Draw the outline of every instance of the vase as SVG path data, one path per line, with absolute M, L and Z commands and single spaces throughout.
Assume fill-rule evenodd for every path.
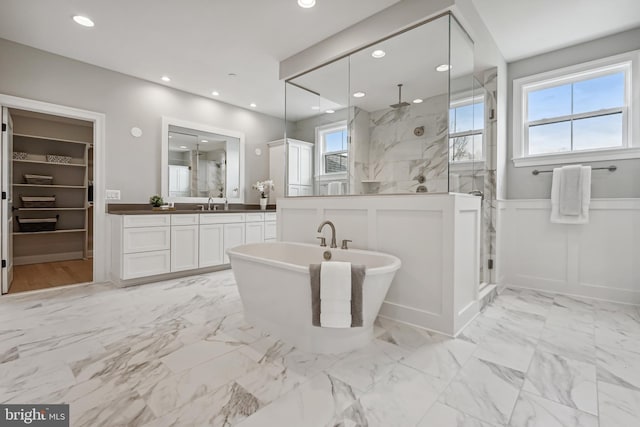
M 260 198 L 260 206 L 261 210 L 266 210 L 268 201 L 268 198 L 266 197 L 264 198 Z

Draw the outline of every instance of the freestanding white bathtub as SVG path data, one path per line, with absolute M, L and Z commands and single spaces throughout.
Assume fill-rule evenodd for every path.
M 366 345 L 373 337 L 373 324 L 395 274 L 402 264 L 396 256 L 376 252 L 352 249 L 331 249 L 313 245 L 289 242 L 267 242 L 239 246 L 227 251 L 240 293 L 246 321 L 259 329 L 264 330 L 304 351 L 328 354 L 349 351 Z M 367 266 L 363 287 L 363 326 L 345 329 L 316 327 L 312 326 L 311 295 L 309 265 L 322 263 L 323 253 L 327 250 L 331 252 L 333 261 L 346 261 Z

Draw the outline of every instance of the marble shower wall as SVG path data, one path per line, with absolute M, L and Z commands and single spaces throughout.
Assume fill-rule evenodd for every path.
M 349 127 L 350 136 L 349 161 L 349 176 L 350 194 L 367 194 L 371 193 L 370 183 L 366 182 L 369 178 L 370 164 L 370 114 L 366 111 L 357 107 L 352 107 L 350 116 Z
M 368 168 L 363 165 L 354 171 L 356 182 L 359 174 L 364 181 L 376 181 L 363 185 L 363 192 L 368 194 L 413 193 L 417 192 L 419 186 L 423 185 L 429 193 L 448 192 L 448 146 L 447 142 L 448 128 L 447 120 L 448 114 L 448 96 L 445 94 L 427 99 L 422 103 L 396 109 L 389 108 L 369 113 L 369 133 Z M 361 147 L 352 147 L 356 164 L 359 162 L 358 154 L 364 151 Z M 414 134 L 414 128 L 424 127 L 424 133 L 421 137 Z M 426 178 L 422 184 L 418 181 L 420 177 Z
M 486 117 L 485 121 L 486 155 L 484 187 L 484 198 L 482 212 L 483 217 L 482 236 L 482 254 L 485 267 L 489 259 L 496 260 L 496 200 L 497 196 L 496 177 L 497 153 L 497 110 L 497 69 L 493 69 L 485 72 L 483 85 L 485 89 L 485 111 Z M 492 283 L 496 280 L 492 275 L 493 270 L 486 269 L 481 276 L 486 283 Z

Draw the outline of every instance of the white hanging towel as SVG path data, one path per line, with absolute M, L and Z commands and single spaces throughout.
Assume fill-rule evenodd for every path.
M 321 302 L 320 313 L 320 323 L 322 327 L 343 328 L 350 328 L 352 323 L 351 310 L 351 263 L 347 262 L 322 262 L 320 272 L 320 298 Z
M 328 195 L 341 195 L 343 194 L 342 187 L 343 187 L 341 182 L 329 182 L 328 185 Z
M 553 175 L 551 197 L 551 215 L 550 220 L 552 223 L 575 224 L 585 224 L 589 222 L 589 208 L 591 196 L 591 166 L 572 165 L 553 169 Z

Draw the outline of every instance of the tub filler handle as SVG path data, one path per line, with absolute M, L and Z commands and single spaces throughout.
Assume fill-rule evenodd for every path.
M 349 249 L 348 247 L 348 243 L 351 242 L 352 242 L 352 240 L 344 239 L 343 241 L 342 239 L 341 249 L 345 250 Z
M 324 237 L 320 236 L 322 237 L 317 237 L 317 239 L 320 239 L 320 246 L 322 247 L 326 247 L 327 245 L 326 246 L 326 241 L 325 237 Z

